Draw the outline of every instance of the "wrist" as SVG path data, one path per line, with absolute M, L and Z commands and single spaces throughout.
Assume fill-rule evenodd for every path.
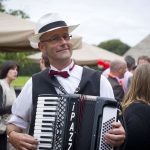
M 7 133 L 7 137 L 10 138 L 13 133 L 19 133 L 19 132 L 15 130 L 12 130 Z
M 10 136 L 13 137 L 16 135 L 18 134 L 16 133 L 21 133 L 22 131 L 22 129 L 13 124 L 7 124 L 7 135 L 8 139 Z
M 11 134 L 11 133 L 16 132 L 15 130 L 12 130 L 8 132 L 7 135 L 9 138 Z

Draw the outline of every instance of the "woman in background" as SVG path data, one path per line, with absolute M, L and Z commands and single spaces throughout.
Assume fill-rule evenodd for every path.
M 10 116 L 11 110 L 12 105 L 16 98 L 15 90 L 14 89 L 11 85 L 12 81 L 16 79 L 18 75 L 19 67 L 19 65 L 14 61 L 10 61 L 12 60 L 8 61 L 7 61 L 2 64 L 0 70 L 0 117 L 4 119 L 2 120 L 5 120 L 4 124 L 6 123 Z M 0 150 L 7 150 L 7 139 L 6 132 L 5 130 L 3 134 L 1 131 L 0 138 Z M 10 147 L 9 149 L 11 149 Z
M 140 64 L 142 65 L 138 65 L 138 66 L 133 74 L 133 76 L 130 87 L 123 101 L 123 106 L 125 121 L 126 122 L 127 136 L 126 146 L 125 150 L 145 150 L 150 149 L 150 64 Z

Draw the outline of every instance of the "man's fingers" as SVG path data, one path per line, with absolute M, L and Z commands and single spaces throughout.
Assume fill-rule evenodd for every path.
M 125 131 L 123 127 L 120 122 L 113 122 L 112 125 L 112 129 L 111 129 L 106 133 L 104 137 L 105 137 L 105 142 L 110 145 L 112 146 L 116 146 L 120 145 L 124 142 L 125 138 Z

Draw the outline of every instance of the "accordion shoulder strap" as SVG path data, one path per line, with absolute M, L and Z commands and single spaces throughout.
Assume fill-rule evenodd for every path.
M 63 94 L 68 94 L 66 90 L 64 88 L 58 81 L 56 78 L 57 77 L 52 76 L 54 77 L 51 77 L 51 84 L 55 87 L 59 89 Z

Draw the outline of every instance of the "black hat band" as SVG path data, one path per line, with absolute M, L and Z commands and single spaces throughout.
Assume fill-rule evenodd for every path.
M 56 22 L 50 23 L 42 27 L 39 31 L 39 33 L 45 32 L 51 29 L 59 27 L 63 27 L 66 26 L 67 28 L 67 24 L 63 21 L 58 21 Z

